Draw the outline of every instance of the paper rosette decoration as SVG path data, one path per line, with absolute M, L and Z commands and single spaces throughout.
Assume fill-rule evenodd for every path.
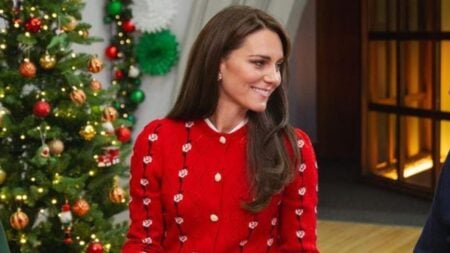
M 131 6 L 131 10 L 134 15 L 133 19 L 135 23 L 137 28 L 142 31 L 150 32 L 158 32 L 167 29 L 172 19 L 176 13 L 176 7 L 175 0 L 134 0 Z
M 168 30 L 164 30 L 156 33 L 150 33 L 146 32 L 141 35 L 136 46 L 136 50 L 135 54 L 140 68 L 144 73 L 151 75 L 161 75 L 166 74 L 177 61 L 179 56 L 177 38 Z

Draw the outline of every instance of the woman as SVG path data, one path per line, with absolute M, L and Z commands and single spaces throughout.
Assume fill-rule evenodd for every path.
M 263 11 L 243 6 L 231 6 L 216 14 L 201 31 L 191 51 L 180 94 L 175 105 L 166 118 L 154 121 L 148 124 L 136 140 L 131 163 L 130 191 L 132 198 L 130 209 L 131 224 L 123 252 L 197 252 L 201 253 L 268 252 L 318 252 L 316 245 L 317 168 L 313 149 L 308 136 L 300 130 L 293 129 L 288 123 L 284 78 L 290 46 L 288 38 L 279 23 Z

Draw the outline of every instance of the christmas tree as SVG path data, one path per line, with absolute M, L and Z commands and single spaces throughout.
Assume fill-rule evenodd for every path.
M 127 208 L 125 192 L 119 185 L 119 179 L 128 170 L 124 162 L 130 151 L 130 127 L 132 123 L 123 116 L 119 117 L 112 101 L 119 89 L 113 85 L 106 88 L 94 77 L 102 68 L 102 62 L 94 55 L 76 52 L 72 48 L 73 43 L 88 44 L 98 40 L 89 35 L 90 24 L 82 22 L 81 12 L 84 6 L 82 0 L 0 0 L 0 194 L 0 217 L 5 229 L 12 252 L 119 252 L 127 224 L 115 224 L 112 217 Z

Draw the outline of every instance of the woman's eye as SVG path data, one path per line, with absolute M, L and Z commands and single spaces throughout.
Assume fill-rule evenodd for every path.
M 278 63 L 276 66 L 276 67 L 278 71 L 281 70 L 282 66 L 283 68 L 283 63 Z
M 262 67 L 264 65 L 264 61 L 254 61 L 252 62 L 255 66 L 259 67 Z

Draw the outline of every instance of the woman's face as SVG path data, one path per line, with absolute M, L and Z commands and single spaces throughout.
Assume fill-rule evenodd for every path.
M 265 111 L 269 97 L 272 93 L 281 83 L 281 76 L 280 67 L 284 60 L 283 50 L 281 41 L 277 33 L 267 29 L 263 29 L 251 34 L 246 37 L 242 46 L 230 52 L 228 56 L 222 59 L 219 70 L 222 78 L 219 84 L 219 103 L 220 109 L 244 111 L 250 110 L 257 112 Z

